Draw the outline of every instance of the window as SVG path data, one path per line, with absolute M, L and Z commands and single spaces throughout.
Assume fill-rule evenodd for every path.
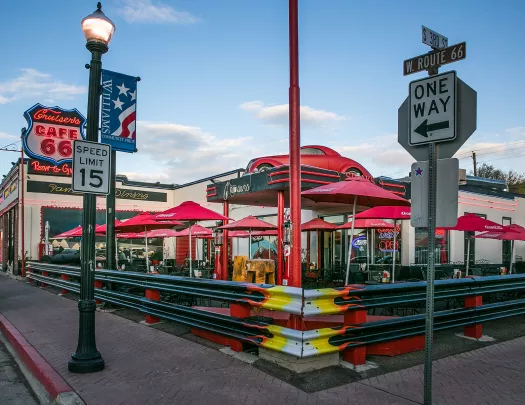
M 436 264 L 447 264 L 449 261 L 449 245 L 450 235 L 449 231 L 439 229 L 435 231 L 435 244 L 434 259 Z M 416 264 L 427 264 L 428 260 L 428 228 L 415 228 L 415 260 Z
M 394 248 L 394 229 L 379 229 L 369 230 L 374 234 L 373 243 L 373 249 L 371 263 L 380 264 L 392 264 L 394 249 L 396 253 L 396 263 L 401 263 L 401 254 L 402 242 L 399 222 L 397 222 L 395 231 L 396 241 Z M 385 221 L 389 223 L 394 221 Z
M 304 148 L 300 150 L 301 155 L 327 155 L 322 150 L 315 148 Z
M 512 254 L 512 242 L 509 240 L 503 240 L 502 243 L 502 262 L 505 267 L 509 268 Z M 502 217 L 502 225 L 507 226 L 512 224 L 512 219 L 509 217 Z
M 469 262 L 469 267 L 475 265 L 475 251 L 476 239 L 474 238 L 475 232 L 464 232 L 464 263 Z M 473 214 L 485 219 L 486 219 L 486 215 L 484 214 L 473 213 Z M 468 251 L 470 253 L 467 260 Z

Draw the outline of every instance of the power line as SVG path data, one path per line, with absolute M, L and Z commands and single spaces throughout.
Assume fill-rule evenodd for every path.
M 510 156 L 500 157 L 502 158 L 492 159 L 486 160 L 482 162 L 478 162 L 480 163 L 483 163 L 495 161 L 499 160 L 508 159 L 513 159 L 519 157 L 525 156 L 525 154 L 520 154 L 518 155 Z
M 476 152 L 484 150 L 502 148 L 504 148 L 510 145 L 522 144 L 524 148 L 525 146 L 525 140 L 523 141 L 519 141 L 507 143 L 499 146 L 486 147 L 484 148 L 474 149 L 471 151 L 467 151 L 461 152 L 458 156 L 466 155 L 470 155 L 472 152 Z

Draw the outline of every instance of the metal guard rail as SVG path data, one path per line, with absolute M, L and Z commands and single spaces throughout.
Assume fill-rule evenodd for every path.
M 278 326 L 271 323 L 251 318 L 238 318 L 165 302 L 155 301 L 131 294 L 96 288 L 94 298 L 141 311 L 157 317 L 171 320 L 214 333 L 299 357 L 307 357 L 424 334 L 425 315 L 421 314 L 359 324 L 303 331 Z M 234 302 L 240 302 L 265 308 L 259 300 L 254 301 L 250 291 L 270 290 L 272 286 L 190 279 L 188 278 L 104 270 L 96 270 L 96 280 L 119 283 L 153 289 L 176 292 Z M 339 289 L 304 290 L 305 301 L 304 315 L 318 313 L 311 310 L 312 302 L 333 302 L 338 311 L 324 313 L 339 313 L 344 306 L 346 310 L 363 309 L 418 301 L 424 283 L 411 283 L 412 285 L 399 284 L 382 286 L 349 286 Z M 525 314 L 525 298 L 489 304 L 471 308 L 461 308 L 434 313 L 434 329 L 439 330 L 481 323 L 506 317 Z M 525 275 L 513 275 L 481 279 L 445 280 L 436 282 L 436 291 L 440 291 L 440 298 L 454 297 L 521 290 L 525 289 Z M 31 262 L 28 278 L 76 293 L 80 292 L 80 283 L 73 281 L 68 281 L 35 273 L 37 271 L 80 277 L 79 267 L 61 266 Z M 352 305 L 351 300 L 358 300 L 361 305 Z M 254 286 L 256 290 L 248 290 Z
M 406 283 L 374 285 L 351 285 L 339 288 L 333 288 L 309 290 L 304 290 L 304 307 L 303 312 L 304 316 L 343 313 L 353 309 L 370 309 L 374 308 L 401 305 L 411 303 L 423 303 L 426 299 L 426 281 Z M 440 280 L 435 280 L 435 301 L 440 300 L 488 294 L 517 291 L 525 291 L 525 274 L 515 274 L 517 275 L 494 276 L 475 278 Z
M 244 283 L 183 277 L 110 270 L 95 270 L 95 280 L 174 293 L 191 295 L 220 301 L 249 304 L 254 307 L 302 315 L 302 289 L 293 287 L 278 286 L 263 284 Z M 63 274 L 73 277 L 80 277 L 80 268 L 73 266 L 59 266 L 51 264 L 36 262 L 30 262 L 27 267 L 32 271 L 41 271 L 58 274 Z

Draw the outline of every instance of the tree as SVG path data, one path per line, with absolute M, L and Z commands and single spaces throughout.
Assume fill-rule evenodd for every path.
M 505 171 L 496 168 L 492 165 L 488 165 L 487 163 L 482 163 L 477 170 L 477 176 L 485 178 L 500 180 L 504 180 L 509 186 L 521 185 L 525 184 L 525 173 L 519 173 L 513 170 Z

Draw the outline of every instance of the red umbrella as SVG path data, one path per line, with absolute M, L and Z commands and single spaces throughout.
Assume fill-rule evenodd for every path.
M 516 224 L 511 224 L 513 225 L 503 226 L 505 232 L 487 232 L 474 236 L 476 238 L 488 239 L 503 240 L 520 240 L 525 241 L 525 228 L 522 227 Z
M 394 227 L 395 229 L 393 241 L 393 254 L 392 273 L 391 282 L 395 282 L 396 248 L 397 226 L 397 220 L 401 220 L 410 219 L 411 212 L 410 207 L 398 206 L 378 206 L 367 210 L 356 215 L 356 219 L 394 219 Z
M 259 231 L 253 232 L 252 231 L 251 236 L 277 236 L 278 234 L 277 228 L 273 230 Z
M 203 207 L 200 205 L 192 201 L 186 201 L 178 206 L 154 215 L 153 219 L 160 221 L 168 219 L 182 221 L 189 221 L 191 226 L 192 222 L 207 220 L 228 220 L 229 218 Z M 192 238 L 190 232 L 189 237 L 189 248 L 190 256 L 189 260 L 190 268 L 190 277 L 192 277 Z
M 232 231 L 228 233 L 228 236 L 231 238 L 246 238 L 250 236 L 250 235 L 248 232 L 244 231 Z
M 120 239 L 140 239 L 144 238 L 144 234 L 142 233 L 135 233 L 129 232 L 131 233 L 121 233 L 117 234 L 117 238 Z
M 195 224 L 190 227 L 182 230 L 178 232 L 176 232 L 174 236 L 179 237 L 186 236 L 190 236 L 194 237 L 212 235 L 213 231 L 210 229 L 197 224 Z
M 301 231 L 312 231 L 316 230 L 327 231 L 331 231 L 336 230 L 337 226 L 331 223 L 325 221 L 320 218 L 315 218 L 301 225 Z
M 96 226 L 95 231 L 97 233 L 104 234 L 106 233 L 107 225 L 105 224 L 101 225 Z M 116 219 L 115 220 L 115 226 L 119 224 L 122 222 Z
M 510 265 L 509 274 L 512 274 L 512 270 L 515 253 L 514 248 L 514 244 L 516 240 L 525 241 L 525 228 L 516 224 L 512 224 L 504 227 L 504 232 L 486 232 L 473 237 L 478 238 L 487 239 L 504 240 L 508 240 L 512 241 L 512 247 L 511 260 Z
M 247 216 L 247 217 L 220 227 L 220 229 L 224 229 L 229 230 L 229 229 L 236 230 L 248 230 L 249 235 L 252 235 L 252 230 L 273 230 L 277 228 L 276 226 L 267 222 L 261 220 L 253 216 Z M 252 256 L 251 251 L 251 237 L 249 243 L 249 258 L 253 257 Z
M 68 233 L 69 237 L 82 237 L 82 228 L 83 227 L 79 226 L 69 232 Z M 95 236 L 104 236 L 103 234 L 95 232 Z M 96 229 L 96 228 L 100 226 L 101 225 L 95 225 L 95 231 Z
M 356 214 L 355 219 L 388 219 L 399 220 L 410 219 L 411 212 L 410 207 L 402 206 L 378 206 L 369 209 L 360 213 Z
M 394 229 L 394 225 L 386 222 L 382 220 L 372 219 L 356 219 L 355 221 L 351 221 L 336 228 L 339 229 L 351 229 L 352 225 L 353 225 L 355 229 Z
M 452 227 L 448 227 L 440 228 L 438 229 L 451 230 L 473 232 L 483 232 L 487 231 L 494 232 L 505 232 L 504 226 L 489 220 L 483 218 L 475 214 L 471 213 L 468 213 L 458 218 L 457 226 Z M 468 275 L 469 266 L 470 262 L 470 237 L 467 244 L 467 255 L 466 270 L 465 274 Z M 510 230 L 511 233 L 515 231 Z
M 179 233 L 171 229 L 156 229 L 154 230 L 148 231 L 144 234 L 145 233 L 141 233 L 142 236 L 145 237 L 144 236 L 148 238 L 158 238 L 175 237 Z
M 357 205 L 370 207 L 386 205 L 393 206 L 409 206 L 410 204 L 407 200 L 399 196 L 376 185 L 363 177 L 353 177 L 337 183 L 332 183 L 302 192 L 303 196 L 317 202 L 345 203 L 348 204 L 353 203 L 352 217 L 355 217 Z M 354 230 L 354 226 L 351 230 L 345 282 L 348 285 L 349 277 L 350 263 Z
M 192 201 L 186 201 L 178 206 L 154 215 L 153 218 L 158 221 L 167 220 L 188 221 L 192 222 L 196 221 L 211 220 L 228 220 L 229 218 L 203 207 L 200 205 Z
M 59 234 L 52 238 L 50 239 L 63 239 L 72 238 L 71 233 L 75 233 L 77 231 L 82 229 L 81 225 L 78 225 L 78 226 L 72 229 L 65 232 Z
M 505 232 L 504 226 L 494 222 L 481 217 L 472 213 L 468 213 L 458 218 L 457 226 L 451 227 L 438 228 L 440 229 L 461 231 L 480 232 L 490 231 L 491 232 Z
M 301 225 L 301 231 L 307 231 L 307 237 L 306 260 L 309 266 L 310 263 L 310 249 L 311 235 L 311 231 L 333 231 L 336 229 L 336 225 L 325 221 L 319 218 L 315 218 Z M 319 268 L 320 254 L 320 240 L 318 237 L 318 266 Z
M 148 212 L 144 212 L 134 217 L 127 220 L 121 222 L 117 225 L 115 227 L 116 230 L 131 232 L 139 232 L 157 229 L 165 229 L 169 227 L 182 226 L 183 224 L 177 221 L 172 219 L 168 219 L 159 221 L 153 219 L 154 215 Z M 146 256 L 146 266 L 148 272 L 149 270 L 148 241 L 147 243 L 147 237 L 145 240 Z

